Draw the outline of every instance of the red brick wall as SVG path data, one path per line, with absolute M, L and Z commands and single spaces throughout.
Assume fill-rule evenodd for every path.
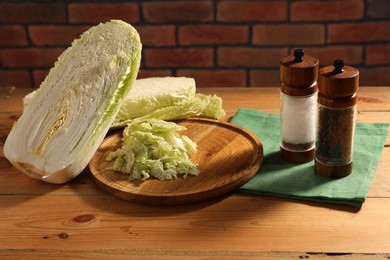
M 11 85 L 19 87 L 38 87 L 61 52 L 82 32 L 91 26 L 112 19 L 121 19 L 134 25 L 140 33 L 143 44 L 142 66 L 139 77 L 158 76 L 190 76 L 196 79 L 198 87 L 222 86 L 255 87 L 279 85 L 279 59 L 292 53 L 293 48 L 304 48 L 306 53 L 318 57 L 322 66 L 329 65 L 336 58 L 344 59 L 347 64 L 358 68 L 361 73 L 361 85 L 390 85 L 390 0 L 266 0 L 254 1 L 234 0 L 218 1 L 214 0 L 182 1 L 108 1 L 37 1 L 33 2 L 1 1 L 0 6 L 0 86 Z

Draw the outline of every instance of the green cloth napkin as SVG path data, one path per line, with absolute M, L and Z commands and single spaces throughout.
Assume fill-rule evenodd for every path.
M 264 153 L 264 158 L 259 172 L 250 180 L 238 189 L 237 192 L 267 195 L 289 198 L 308 200 L 348 205 L 360 208 L 364 202 L 380 159 L 384 144 L 387 137 L 389 124 L 387 123 L 357 123 L 356 127 L 353 160 L 354 160 L 353 172 L 349 176 L 339 179 L 332 179 L 320 176 L 314 172 L 314 161 L 303 164 L 292 164 L 281 159 L 279 155 L 280 133 L 280 122 L 279 115 L 265 113 L 255 110 L 240 108 L 231 120 L 231 123 L 238 125 L 250 131 L 259 137 L 263 145 Z

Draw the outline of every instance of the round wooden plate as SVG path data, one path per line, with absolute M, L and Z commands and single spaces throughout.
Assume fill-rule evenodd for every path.
M 250 179 L 260 168 L 263 158 L 263 149 L 262 144 L 256 136 L 248 131 L 232 124 L 209 119 L 197 118 L 192 118 L 176 121 L 180 125 L 184 126 L 188 129 L 179 133 L 182 135 L 186 135 L 197 143 L 197 152 L 191 157 L 192 161 L 198 165 L 200 172 L 198 176 L 179 177 L 173 180 L 161 180 L 150 178 L 144 181 L 129 181 L 126 174 L 106 169 L 114 163 L 106 160 L 107 155 L 118 148 L 121 144 L 122 132 L 117 132 L 105 139 L 90 162 L 89 166 L 93 179 L 98 186 L 109 193 L 122 199 L 143 204 L 166 205 L 182 204 L 200 201 L 220 196 L 237 188 Z

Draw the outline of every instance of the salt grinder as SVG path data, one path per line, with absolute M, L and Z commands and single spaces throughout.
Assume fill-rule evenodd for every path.
M 343 60 L 335 60 L 332 66 L 328 66 L 320 69 L 319 73 L 318 86 L 319 90 L 318 97 L 318 121 L 315 160 L 315 170 L 317 174 L 327 177 L 334 178 L 339 178 L 347 176 L 352 172 L 353 164 L 353 145 L 356 116 L 357 91 L 359 83 L 359 71 L 353 67 L 345 66 Z
M 319 62 L 316 58 L 308 55 L 304 55 L 303 49 L 296 49 L 293 56 L 284 57 L 280 61 L 281 97 L 281 105 L 280 109 L 281 119 L 281 136 L 280 153 L 282 158 L 287 161 L 294 163 L 303 163 L 308 162 L 314 159 L 315 149 L 315 135 L 317 99 L 316 95 L 317 89 L 318 66 Z

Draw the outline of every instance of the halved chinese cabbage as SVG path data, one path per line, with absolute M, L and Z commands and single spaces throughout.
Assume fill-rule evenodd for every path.
M 133 86 L 124 99 L 124 101 L 112 125 L 112 129 L 122 128 L 135 119 L 150 119 L 173 120 L 195 116 L 203 116 L 216 119 L 220 119 L 225 116 L 225 112 L 222 107 L 222 99 L 215 95 L 205 95 L 200 93 L 196 93 L 196 84 L 194 78 L 184 77 L 152 77 L 150 78 L 138 79 L 134 82 Z
M 51 183 L 64 183 L 75 177 L 85 168 L 106 135 L 126 95 L 137 75 L 140 64 L 142 46 L 139 35 L 134 27 L 120 20 L 113 20 L 93 27 L 82 34 L 79 39 L 74 40 L 71 46 L 60 55 L 55 65 L 34 95 L 20 118 L 14 125 L 4 145 L 4 153 L 6 157 L 15 167 L 31 177 Z

